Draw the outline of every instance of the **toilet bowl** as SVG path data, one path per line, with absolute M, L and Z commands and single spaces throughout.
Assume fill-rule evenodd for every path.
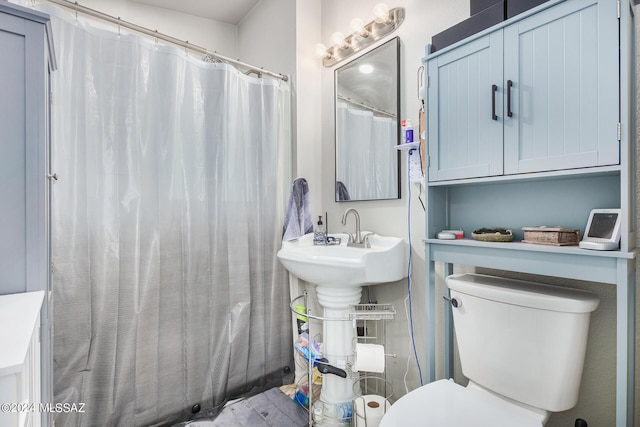
M 466 388 L 450 380 L 439 380 L 421 387 L 405 395 L 393 404 L 380 423 L 380 427 L 429 426 L 439 427 L 543 427 L 551 413 L 571 409 L 577 402 L 587 341 L 590 313 L 597 308 L 599 300 L 594 294 L 581 290 L 476 274 L 447 276 L 446 283 L 450 290 L 456 339 L 463 373 L 470 381 Z
M 415 426 L 438 427 L 543 427 L 542 417 L 520 408 L 472 387 L 464 387 L 450 380 L 439 380 L 421 387 L 409 393 L 397 401 L 384 416 L 378 427 L 402 427 Z

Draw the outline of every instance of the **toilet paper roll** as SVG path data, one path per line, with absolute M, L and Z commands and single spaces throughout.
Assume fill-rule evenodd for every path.
M 370 372 L 383 373 L 385 368 L 385 353 L 383 345 L 371 344 L 356 344 L 355 361 L 352 368 L 354 372 L 365 371 Z
M 356 398 L 354 401 L 355 405 L 355 412 L 354 414 L 356 427 L 378 427 L 384 414 L 390 409 L 390 403 L 384 397 L 377 395 L 365 395 Z

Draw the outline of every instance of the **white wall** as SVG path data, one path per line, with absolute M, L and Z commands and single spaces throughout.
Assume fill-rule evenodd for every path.
M 234 25 L 147 5 L 123 0 L 82 0 L 78 3 L 83 5 L 147 28 L 157 31 L 219 53 L 227 57 L 236 58 L 238 53 L 237 34 L 237 27 Z M 71 9 L 68 13 L 74 13 Z
M 320 131 L 320 90 L 321 66 L 315 55 L 313 48 L 320 38 L 320 0 L 262 0 L 239 25 L 239 54 L 246 62 L 278 72 L 289 75 L 292 95 L 293 159 L 293 178 L 300 176 L 306 178 L 309 184 L 312 212 L 319 212 L 321 201 L 322 169 L 319 161 L 321 148 Z
M 296 19 L 296 45 L 297 71 L 295 92 L 297 107 L 296 119 L 294 123 L 297 137 L 296 166 L 295 164 L 296 175 L 305 177 L 308 181 L 310 189 L 310 200 L 312 214 L 319 215 L 323 213 L 322 190 L 326 171 L 323 170 L 322 153 L 323 148 L 322 137 L 322 87 L 320 83 L 322 78 L 322 66 L 315 53 L 315 46 L 321 36 L 321 20 L 317 18 L 321 15 L 321 0 L 297 0 Z
M 295 59 L 296 31 L 295 0 L 262 0 L 253 9 L 238 25 L 238 55 L 244 62 L 276 72 L 295 75 L 296 64 Z
M 385 201 L 335 202 L 334 185 L 335 174 L 334 161 L 335 150 L 334 139 L 334 71 L 344 63 L 323 70 L 322 126 L 323 154 L 323 208 L 329 212 L 329 229 L 335 231 L 346 229 L 353 230 L 352 219 L 345 227 L 340 222 L 342 212 L 351 207 L 357 209 L 360 214 L 362 230 L 372 230 L 380 234 L 407 237 L 407 204 L 406 153 L 401 155 L 402 199 Z M 400 0 L 389 3 L 389 7 L 405 7 L 406 19 L 399 29 L 374 45 L 367 51 L 398 35 L 401 41 L 401 118 L 411 120 L 415 128 L 418 122 L 417 72 L 424 54 L 424 48 L 432 35 L 458 22 L 469 15 L 468 0 L 443 0 L 426 2 L 419 0 Z M 396 398 L 405 393 L 404 378 L 408 358 L 411 353 L 404 301 L 408 293 L 406 281 L 372 287 L 372 293 L 379 303 L 392 303 L 398 312 L 394 321 L 390 322 L 387 337 L 387 353 L 395 353 L 399 357 L 387 360 L 387 377 L 391 380 Z M 424 257 L 424 246 L 421 240 L 424 235 L 424 212 L 418 199 L 419 187 L 415 183 L 411 187 L 411 232 L 413 260 L 412 277 L 412 294 L 415 337 L 421 364 L 424 365 L 425 346 Z M 345 34 L 350 33 L 349 21 L 359 16 L 365 23 L 373 19 L 372 11 L 378 0 L 362 0 L 355 2 L 345 2 L 338 0 L 322 0 L 322 42 L 329 47 L 331 34 L 337 30 Z M 411 359 L 406 383 L 410 391 L 421 385 L 415 361 Z

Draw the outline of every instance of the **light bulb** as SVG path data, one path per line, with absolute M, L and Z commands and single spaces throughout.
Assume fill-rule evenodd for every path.
M 375 17 L 375 21 L 378 23 L 385 23 L 389 21 L 389 10 L 388 6 L 384 3 L 379 3 L 374 7 L 373 12 Z
M 331 38 L 331 42 L 338 47 L 342 48 L 345 44 L 345 36 L 340 32 L 336 32 L 332 34 Z
M 374 70 L 373 66 L 369 64 L 363 64 L 359 66 L 359 71 L 364 74 L 371 74 Z
M 315 49 L 316 55 L 320 57 L 324 57 L 327 53 L 327 49 L 325 45 L 321 43 L 317 43 L 319 44 L 316 44 Z
M 359 18 L 354 18 L 350 23 L 351 28 L 354 33 L 358 33 L 360 36 L 365 37 L 368 35 L 364 22 Z

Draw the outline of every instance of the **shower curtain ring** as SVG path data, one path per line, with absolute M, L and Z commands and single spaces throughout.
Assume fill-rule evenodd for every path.
M 188 40 L 184 42 L 186 43 L 184 47 L 185 47 L 185 56 L 188 56 L 188 47 L 189 43 Z
M 153 31 L 155 31 L 155 46 L 157 50 L 158 44 L 158 34 L 157 36 L 158 32 L 157 29 Z
M 121 35 L 121 22 L 120 24 L 121 19 L 122 18 L 118 17 L 118 37 L 122 36 Z
M 78 18 L 78 3 L 79 2 L 75 1 L 75 18 L 77 24 Z

